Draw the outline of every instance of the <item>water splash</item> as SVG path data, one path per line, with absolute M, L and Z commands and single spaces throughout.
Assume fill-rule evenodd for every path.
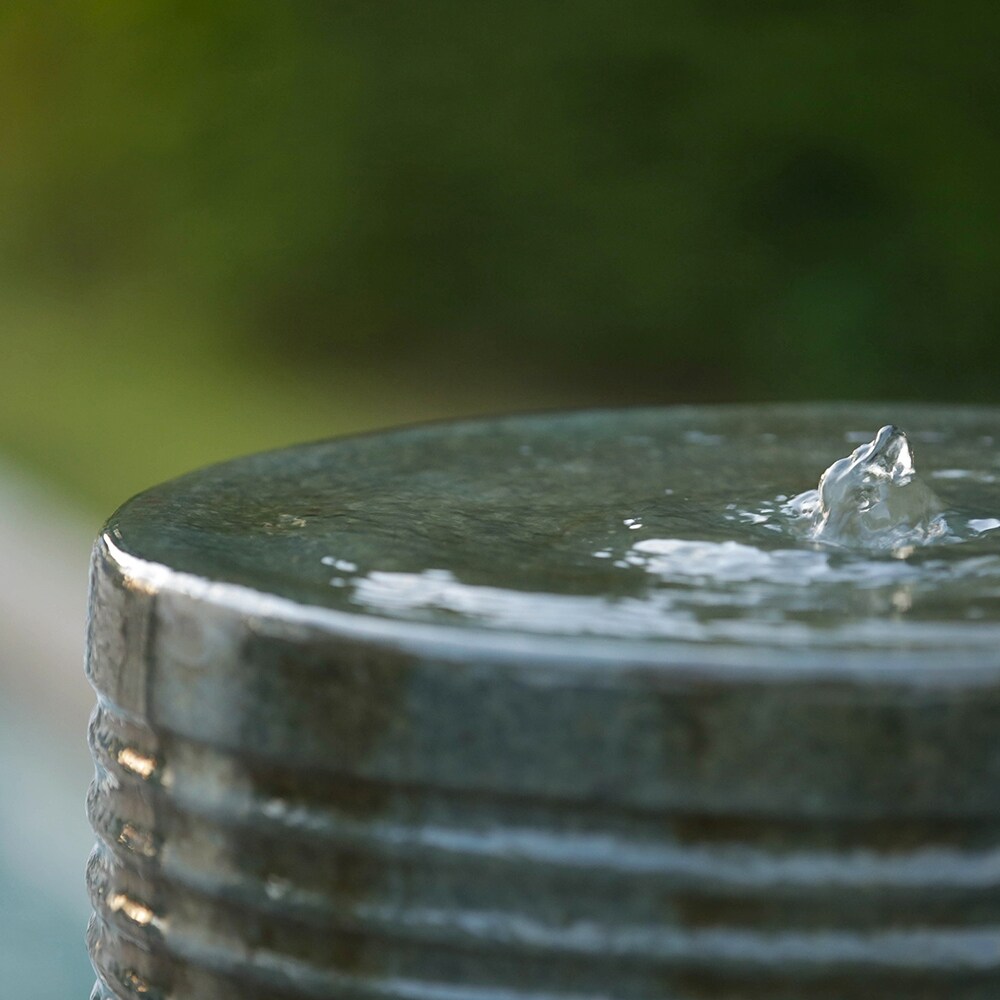
M 521 539 L 514 559 L 498 551 L 491 564 L 505 567 L 487 572 L 480 557 L 450 559 L 435 549 L 436 569 L 397 556 L 372 567 L 356 556 L 324 555 L 319 564 L 339 574 L 328 581 L 351 608 L 394 618 L 467 624 L 508 632 L 782 646 L 900 648 L 996 643 L 995 631 L 960 632 L 964 623 L 1000 623 L 1000 523 L 993 515 L 992 485 L 1000 481 L 1000 454 L 980 439 L 957 440 L 927 431 L 915 435 L 939 468 L 923 479 L 917 474 L 911 442 L 900 428 L 887 424 L 873 438 L 852 431 L 847 437 L 855 451 L 830 465 L 815 488 L 793 497 L 771 491 L 810 477 L 810 458 L 826 441 L 816 435 L 793 447 L 778 435 L 759 435 L 763 460 L 748 479 L 746 456 L 724 437 L 685 433 L 682 445 L 707 451 L 702 466 L 664 463 L 644 491 L 613 497 L 552 535 L 541 530 Z
M 908 549 L 946 539 L 953 534 L 945 517 L 944 506 L 934 492 L 917 474 L 909 441 L 905 433 L 894 425 L 884 425 L 872 440 L 856 448 L 851 455 L 834 462 L 822 475 L 817 488 L 794 497 L 783 508 L 808 538 L 834 546 L 905 554 Z

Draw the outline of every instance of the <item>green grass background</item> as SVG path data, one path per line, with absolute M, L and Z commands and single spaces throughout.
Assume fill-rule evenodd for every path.
M 349 2 L 112 4 L 91 0 L 52 0 L 44 5 L 14 2 L 0 9 L 0 452 L 102 513 L 139 488 L 202 462 L 295 440 L 436 416 L 550 405 L 801 398 L 994 400 L 999 372 L 1000 9 L 991 4 L 809 3 L 796 0 L 602 3 Z

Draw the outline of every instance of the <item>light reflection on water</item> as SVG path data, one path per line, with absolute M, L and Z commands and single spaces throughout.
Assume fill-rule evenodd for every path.
M 844 647 L 1000 646 L 1000 412 L 991 410 L 825 405 L 617 411 L 519 417 L 407 429 L 371 437 L 328 442 L 235 461 L 159 487 L 131 501 L 108 525 L 116 547 L 188 572 L 356 616 L 515 633 L 737 644 Z M 876 429 L 893 418 L 913 432 L 906 441 L 893 427 Z
M 997 556 L 917 565 L 899 561 L 833 561 L 827 553 L 798 550 L 765 551 L 735 542 L 722 543 L 651 539 L 630 549 L 622 562 L 645 570 L 655 581 L 641 596 L 609 598 L 516 591 L 463 583 L 447 570 L 429 570 L 418 573 L 373 571 L 353 581 L 353 598 L 359 606 L 396 617 L 423 618 L 422 613 L 446 613 L 489 628 L 545 634 L 775 644 L 894 646 L 902 640 L 947 645 L 956 635 L 946 624 L 902 618 L 931 600 L 943 588 L 973 586 L 982 602 L 967 605 L 964 616 L 968 621 L 984 618 L 983 603 L 995 604 L 1000 592 L 1000 560 Z M 853 613 L 848 625 L 830 610 L 833 603 Z M 977 637 L 987 646 L 996 642 L 996 633 Z M 989 580 L 993 589 L 981 590 L 978 585 Z
M 1000 596 L 1000 551 L 975 544 L 983 535 L 1000 527 L 1000 519 L 950 511 L 917 475 L 906 435 L 889 425 L 825 471 L 818 487 L 791 498 L 781 494 L 749 511 L 732 502 L 721 505 L 717 516 L 731 536 L 725 540 L 649 537 L 600 548 L 591 555 L 616 569 L 640 574 L 639 586 L 606 595 L 526 591 L 465 582 L 445 567 L 407 572 L 374 569 L 356 574 L 357 566 L 331 556 L 323 561 L 346 571 L 330 584 L 348 590 L 353 604 L 378 613 L 410 618 L 444 614 L 489 628 L 539 633 L 738 643 L 891 646 L 913 641 L 946 645 L 955 634 L 934 612 L 943 605 L 948 623 L 995 617 Z M 992 484 L 997 477 L 981 470 L 946 469 L 934 475 L 938 479 Z M 712 447 L 722 444 L 721 436 L 687 432 L 685 440 Z M 624 532 L 644 531 L 641 516 L 622 518 Z

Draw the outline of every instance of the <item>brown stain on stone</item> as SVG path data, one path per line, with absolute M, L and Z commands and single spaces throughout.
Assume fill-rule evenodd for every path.
M 267 747 L 267 706 L 275 699 L 295 713 L 274 723 L 321 739 L 328 761 L 328 769 L 250 752 L 241 762 L 256 797 L 294 808 L 298 804 L 367 824 L 376 821 L 391 805 L 391 784 L 357 773 L 365 771 L 391 734 L 405 729 L 408 658 L 376 647 L 324 636 L 311 643 L 257 634 L 245 639 L 240 658 L 246 663 L 250 705 L 262 710 L 243 720 L 243 745 Z M 251 864 L 263 880 L 320 891 L 330 902 L 331 911 L 344 915 L 340 926 L 302 924 L 283 912 L 271 917 L 257 913 L 250 942 L 362 979 L 377 974 L 379 949 L 370 947 L 369 934 L 350 929 L 351 917 L 366 901 L 385 894 L 385 882 L 393 873 L 362 849 L 298 835 L 291 838 L 256 838 L 233 845 L 235 850 L 254 857 Z M 287 731 L 277 739 L 283 748 L 289 745 Z

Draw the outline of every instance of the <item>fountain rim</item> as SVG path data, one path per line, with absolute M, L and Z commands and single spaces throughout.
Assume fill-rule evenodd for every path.
M 819 647 L 806 643 L 704 643 L 699 641 L 591 636 L 552 636 L 529 632 L 509 632 L 466 624 L 461 627 L 354 613 L 281 596 L 248 585 L 205 577 L 127 552 L 112 536 L 112 527 L 135 497 L 121 504 L 102 529 L 94 546 L 93 566 L 101 547 L 123 578 L 147 593 L 171 592 L 206 603 L 247 622 L 255 619 L 307 628 L 318 636 L 351 640 L 413 656 L 462 663 L 470 660 L 614 675 L 613 669 L 643 671 L 672 682 L 781 683 L 828 680 L 864 684 L 947 687 L 1000 685 L 1000 628 L 971 623 L 981 640 L 973 647 L 957 649 L 944 643 L 930 647 Z M 253 458 L 328 444 L 448 428 L 461 429 L 501 423 L 663 412 L 682 420 L 705 412 L 723 418 L 739 418 L 766 410 L 780 416 L 844 414 L 866 419 L 918 409 L 930 417 L 961 414 L 964 419 L 1000 421 L 1000 406 L 940 402 L 900 401 L 798 401 L 561 408 L 430 420 L 311 440 L 237 456 L 197 468 L 149 488 L 154 491 L 161 486 Z
M 606 678 L 609 682 L 637 672 L 669 684 L 782 684 L 812 682 L 846 683 L 857 686 L 925 688 L 983 688 L 1000 686 L 1000 627 L 993 649 L 986 644 L 971 650 L 894 648 L 819 648 L 809 645 L 719 644 L 677 640 L 643 640 L 593 636 L 565 637 L 464 626 L 460 629 L 433 623 L 367 616 L 298 601 L 232 582 L 214 580 L 125 552 L 103 531 L 93 547 L 92 574 L 104 559 L 109 561 L 127 588 L 150 597 L 169 594 L 207 606 L 232 617 L 234 625 L 248 633 L 264 628 L 306 630 L 313 638 L 353 642 L 426 661 L 476 664 Z

